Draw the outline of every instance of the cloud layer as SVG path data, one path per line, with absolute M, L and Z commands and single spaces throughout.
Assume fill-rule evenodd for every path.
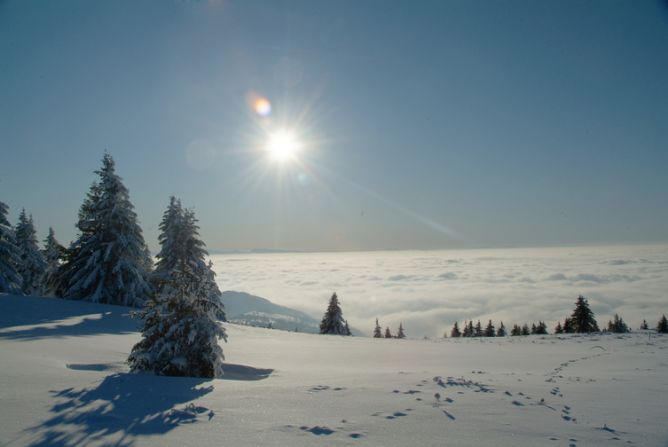
M 395 329 L 402 321 L 409 336 L 441 336 L 454 322 L 466 319 L 504 321 L 505 325 L 543 320 L 551 327 L 571 313 L 576 298 L 580 293 L 588 298 L 600 324 L 604 324 L 617 312 L 636 329 L 644 318 L 653 326 L 662 313 L 668 313 L 668 245 L 643 246 L 423 251 L 217 255 L 212 257 L 221 290 L 238 290 L 264 297 L 278 304 L 296 308 L 318 318 L 323 314 L 332 291 L 338 292 L 345 316 L 353 327 L 371 333 L 377 316 L 382 325 Z

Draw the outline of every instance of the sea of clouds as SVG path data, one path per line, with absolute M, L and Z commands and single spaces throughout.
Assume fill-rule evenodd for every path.
M 496 326 L 500 320 L 507 326 L 544 320 L 550 329 L 571 313 L 576 297 L 581 294 L 588 299 L 600 325 L 604 327 L 616 312 L 634 329 L 645 319 L 654 326 L 662 313 L 668 313 L 668 245 L 624 246 L 472 250 L 352 252 L 348 253 L 305 253 L 229 254 L 212 256 L 220 290 L 244 291 L 305 312 L 320 319 L 333 292 L 338 294 L 345 317 L 354 328 L 371 334 L 377 317 L 383 327 L 388 326 L 394 331 L 401 321 L 410 337 L 441 336 L 457 321 L 493 319 Z

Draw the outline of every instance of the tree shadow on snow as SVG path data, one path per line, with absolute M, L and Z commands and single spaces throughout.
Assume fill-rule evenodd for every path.
M 164 434 L 181 425 L 195 423 L 203 419 L 210 420 L 215 412 L 191 402 L 213 391 L 213 385 L 206 385 L 209 379 L 155 376 L 150 374 L 117 373 L 108 376 L 96 387 L 77 390 L 72 388 L 51 392 L 58 401 L 50 410 L 53 416 L 37 425 L 26 430 L 28 434 L 37 436 L 30 446 L 65 446 L 86 445 L 91 443 L 127 447 L 132 446 L 138 437 Z
M 128 313 L 134 309 L 120 306 L 101 305 L 78 301 L 72 301 L 54 298 L 2 296 L 0 300 L 0 338 L 18 340 L 32 340 L 50 337 L 83 336 L 101 334 L 120 334 L 138 331 L 139 321 L 131 318 Z M 79 318 L 71 322 L 61 321 L 71 318 Z

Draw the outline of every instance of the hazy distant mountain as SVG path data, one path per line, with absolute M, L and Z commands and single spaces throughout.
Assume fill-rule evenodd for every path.
M 283 306 L 277 305 L 266 299 L 243 292 L 229 291 L 225 291 L 222 295 L 222 299 L 228 321 L 238 323 L 263 327 L 268 327 L 271 323 L 271 328 L 294 331 L 296 329 L 300 332 L 315 333 L 319 332 L 319 321 L 300 311 Z

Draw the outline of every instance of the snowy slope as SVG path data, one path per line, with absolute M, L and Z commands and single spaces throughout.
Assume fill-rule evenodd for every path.
M 464 446 L 491 445 L 534 446 L 640 445 L 663 446 L 667 444 L 668 338 L 655 335 L 540 337 L 452 340 L 392 340 L 311 335 L 227 324 L 229 342 L 223 346 L 228 362 L 226 377 L 214 380 L 173 378 L 128 374 L 124 361 L 139 336 L 126 308 L 41 298 L 0 295 L 0 441 L 4 445 L 137 445 L 246 445 L 309 446 L 313 445 Z

